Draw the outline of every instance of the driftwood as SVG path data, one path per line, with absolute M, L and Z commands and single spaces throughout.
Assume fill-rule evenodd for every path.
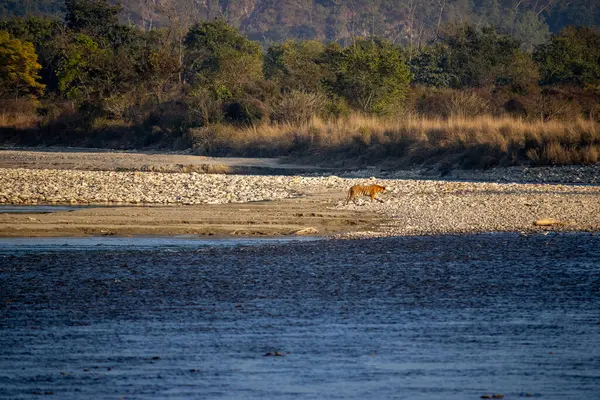
M 534 222 L 533 224 L 536 226 L 548 226 L 561 225 L 564 223 L 560 221 L 555 219 L 549 218 L 542 218 L 544 219 L 539 219 Z
M 306 228 L 295 231 L 290 232 L 291 234 L 298 235 L 309 235 L 316 234 L 319 232 L 316 228 L 312 227 L 307 227 L 309 228 Z

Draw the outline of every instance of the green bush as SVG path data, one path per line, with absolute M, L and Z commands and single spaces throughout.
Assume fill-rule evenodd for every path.
M 371 113 L 383 115 L 390 114 L 402 106 L 408 91 L 411 75 L 408 67 L 405 63 L 403 55 L 400 49 L 383 40 L 373 40 L 359 39 L 352 45 L 340 51 L 337 55 L 333 53 L 329 55 L 329 65 L 335 77 L 329 80 L 328 83 L 333 93 L 345 98 L 347 102 L 361 111 Z

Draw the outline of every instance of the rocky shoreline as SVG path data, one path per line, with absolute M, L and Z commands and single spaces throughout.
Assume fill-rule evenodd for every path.
M 364 236 L 425 235 L 438 234 L 457 234 L 491 232 L 510 232 L 529 233 L 551 231 L 577 231 L 596 232 L 600 231 L 600 187 L 596 186 L 533 184 L 471 182 L 447 181 L 390 180 L 385 182 L 394 185 L 391 194 L 384 203 L 371 203 L 367 201 L 360 205 L 350 205 L 354 209 L 358 207 L 385 215 L 387 222 L 376 232 L 370 232 Z
M 245 203 L 254 201 L 277 200 L 298 196 L 296 192 L 290 189 L 289 177 L 276 177 L 212 174 L 185 173 L 130 172 L 67 170 L 55 170 L 13 168 L 0 170 L 0 204 L 181 204 L 185 205 L 204 204 Z
M 455 168 L 447 171 L 437 166 L 403 169 L 379 167 L 371 167 L 355 170 L 320 167 L 305 162 L 293 164 L 290 160 L 286 163 L 270 158 L 249 158 L 207 157 L 194 155 L 189 151 L 167 153 L 161 152 L 145 152 L 74 148 L 0 148 L 0 168 L 11 168 L 75 170 L 129 172 L 207 173 L 222 174 L 246 174 L 322 176 L 332 174 L 349 178 L 364 178 L 375 177 L 385 179 L 447 180 L 474 181 L 510 183 L 600 184 L 600 164 L 592 165 L 578 165 L 533 167 L 529 166 L 497 167 L 484 170 L 472 169 L 468 170 Z
M 278 202 L 284 199 L 308 199 L 318 194 L 314 208 L 380 215 L 382 223 L 371 231 L 348 230 L 341 236 L 348 237 L 445 234 L 485 232 L 533 232 L 547 230 L 600 232 L 600 186 L 590 185 L 534 184 L 401 179 L 357 177 L 319 176 L 265 176 L 183 173 L 132 172 L 6 168 L 0 170 L 0 204 L 92 204 L 115 205 L 181 205 L 238 204 L 256 202 Z M 353 184 L 381 183 L 390 189 L 381 196 L 382 202 L 370 202 L 367 197 L 347 205 L 343 202 L 347 189 Z M 538 227 L 535 222 L 544 219 L 554 222 Z
M 367 177 L 374 176 L 390 179 L 423 179 L 446 180 L 473 181 L 508 183 L 544 183 L 567 184 L 600 184 L 600 164 L 593 165 L 544 166 L 540 167 L 521 166 L 505 167 L 497 167 L 484 170 L 476 170 L 454 169 L 442 172 L 435 168 L 416 168 L 401 170 L 388 170 L 377 168 L 370 168 L 341 174 L 341 176 L 354 177 Z

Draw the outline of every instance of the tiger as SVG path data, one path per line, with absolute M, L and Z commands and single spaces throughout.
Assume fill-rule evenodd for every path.
M 371 201 L 376 200 L 383 202 L 382 200 L 376 198 L 377 193 L 384 192 L 386 191 L 386 187 L 380 185 L 374 184 L 366 186 L 362 185 L 355 185 L 350 188 L 346 199 L 345 204 L 348 204 L 352 199 L 354 203 L 354 200 L 359 196 L 369 196 L 371 199 Z

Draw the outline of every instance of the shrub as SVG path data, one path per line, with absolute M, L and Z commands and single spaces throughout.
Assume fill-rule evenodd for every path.
M 239 131 L 233 127 L 220 124 L 216 124 L 208 127 L 190 129 L 187 134 L 191 143 L 194 153 L 199 155 L 216 156 L 230 155 L 234 149 L 235 137 L 238 135 Z
M 475 117 L 490 113 L 490 94 L 485 89 L 471 90 L 439 89 L 434 89 L 423 87 L 416 87 L 412 92 L 410 97 L 413 109 L 418 114 L 430 118 L 440 118 L 459 117 L 464 118 L 471 117 Z
M 223 107 L 221 102 L 215 99 L 213 95 L 207 90 L 197 91 L 193 96 L 186 99 L 186 103 L 188 110 L 186 125 L 190 127 L 201 127 L 210 125 L 216 123 L 222 122 L 224 118 Z
M 447 114 L 453 117 L 459 117 L 463 118 L 479 116 L 486 114 L 489 110 L 489 101 L 484 99 L 474 91 L 455 91 L 445 103 L 445 107 L 447 110 Z
M 187 119 L 188 112 L 188 108 L 185 102 L 177 100 L 172 100 L 160 104 L 153 109 L 144 124 L 147 127 L 157 126 L 162 130 L 168 132 L 182 133 Z
M 322 113 L 324 108 L 328 101 L 323 94 L 312 92 L 290 91 L 292 92 L 285 93 L 280 97 L 279 101 L 274 104 L 271 114 L 271 119 L 276 122 L 284 122 L 296 124 L 300 124 L 309 121 L 312 116 Z
M 42 118 L 38 113 L 39 101 L 31 98 L 17 98 L 19 99 L 5 100 L 0 100 L 0 127 L 5 128 L 23 129 L 34 128 L 41 122 Z
M 256 124 L 263 120 L 264 118 L 269 116 L 269 111 L 267 105 L 259 100 L 254 98 L 245 98 L 229 102 L 224 104 L 224 116 L 226 120 L 234 124 L 247 126 Z

